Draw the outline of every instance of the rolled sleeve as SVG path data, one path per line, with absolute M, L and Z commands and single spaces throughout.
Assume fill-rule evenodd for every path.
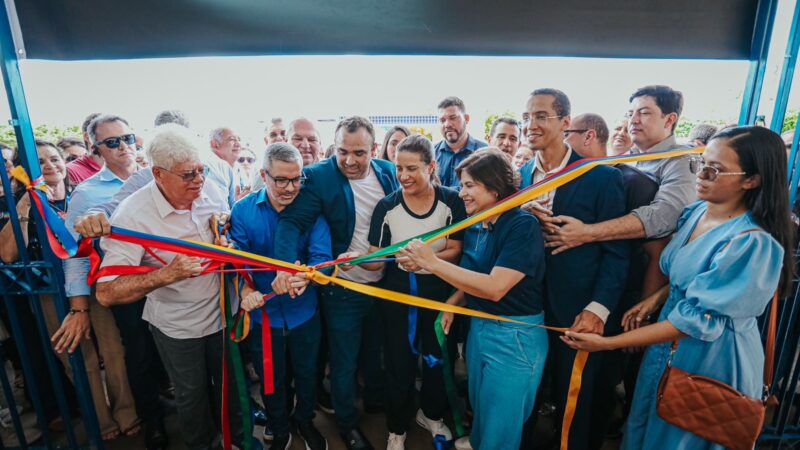
M 88 258 L 70 258 L 63 261 L 62 265 L 65 277 L 65 289 L 67 297 L 86 296 L 91 295 L 91 289 L 87 282 L 87 278 L 90 268 L 90 262 Z
M 658 191 L 650 204 L 633 210 L 632 214 L 642 222 L 646 237 L 650 239 L 663 237 L 672 233 L 676 228 L 678 220 L 684 208 L 696 199 L 696 194 L 694 186 L 695 176 L 689 169 L 689 158 L 679 157 L 665 161 Z
M 675 307 L 668 315 L 667 320 L 678 329 L 685 334 L 696 339 L 709 342 L 713 341 L 720 337 L 725 327 L 728 317 L 719 314 L 705 308 L 701 307 L 696 299 L 687 299 L 678 302 Z

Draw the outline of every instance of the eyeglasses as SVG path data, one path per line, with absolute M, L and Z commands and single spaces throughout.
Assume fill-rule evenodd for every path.
M 204 166 L 200 169 L 190 171 L 181 173 L 177 173 L 162 167 L 156 166 L 160 169 L 170 173 L 177 176 L 181 178 L 183 182 L 188 183 L 193 181 L 198 175 L 203 177 L 204 179 L 208 176 L 209 170 L 209 166 Z
M 717 167 L 705 165 L 705 162 L 700 158 L 693 158 L 688 162 L 690 163 L 689 167 L 691 172 L 698 175 L 702 174 L 703 177 L 709 181 L 715 181 L 718 176 L 727 176 L 746 175 L 746 172 L 721 172 Z
M 563 117 L 559 115 L 547 116 L 545 112 L 533 115 L 532 117 L 526 114 L 523 114 L 523 123 L 528 123 L 532 121 L 537 124 L 541 125 L 546 124 L 547 120 L 555 118 L 559 118 Z
M 568 137 L 569 133 L 584 133 L 590 130 L 586 129 L 567 129 L 563 131 L 565 137 Z
M 240 157 L 236 160 L 241 164 L 246 163 L 252 164 L 255 162 L 255 158 L 249 157 Z
M 273 180 L 278 188 L 286 188 L 291 183 L 295 187 L 302 186 L 306 180 L 306 177 L 301 175 L 301 176 L 294 178 L 277 177 L 273 177 L 270 173 L 265 170 L 266 175 Z
M 128 146 L 135 145 L 135 134 L 125 134 L 125 135 L 114 137 L 110 137 L 103 140 L 95 142 L 95 147 L 101 144 L 106 146 L 111 149 L 115 149 L 119 147 L 122 141 Z

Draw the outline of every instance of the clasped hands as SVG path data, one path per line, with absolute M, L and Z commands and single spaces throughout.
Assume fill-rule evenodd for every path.
M 562 215 L 554 216 L 552 211 L 536 201 L 531 201 L 522 205 L 521 208 L 537 217 L 540 222 L 545 242 L 545 247 L 552 248 L 552 254 L 554 255 L 590 242 L 592 239 L 589 226 L 580 220 L 573 217 Z

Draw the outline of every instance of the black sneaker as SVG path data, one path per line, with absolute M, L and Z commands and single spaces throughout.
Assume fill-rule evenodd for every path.
M 169 444 L 167 435 L 163 423 L 147 423 L 145 426 L 145 445 L 147 450 L 162 450 L 167 448 Z
M 280 436 L 275 436 L 271 443 L 269 447 L 270 450 L 290 450 L 292 442 L 292 436 L 290 432 L 288 434 Z
M 374 450 L 374 449 L 366 438 L 361 430 L 357 428 L 355 428 L 345 433 L 340 433 L 341 438 L 345 443 L 348 450 Z
M 309 422 L 304 424 L 299 424 L 297 428 L 298 432 L 305 442 L 307 450 L 327 450 L 328 448 L 327 441 L 315 427 L 312 422 Z
M 318 408 L 325 413 L 333 415 L 335 412 L 332 402 L 331 394 L 324 390 L 325 389 L 320 389 L 317 394 L 317 398 Z

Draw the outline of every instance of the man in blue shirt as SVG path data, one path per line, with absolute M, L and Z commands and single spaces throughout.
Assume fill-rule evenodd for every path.
M 127 380 L 134 399 L 138 415 L 145 425 L 147 449 L 166 448 L 168 444 L 163 422 L 164 413 L 158 399 L 158 380 L 161 363 L 151 336 L 147 331 L 147 323 L 140 318 L 144 302 L 135 303 L 110 307 L 119 335 L 114 340 L 120 340 L 124 350 L 113 348 L 107 351 L 115 356 L 106 361 L 107 374 L 114 374 L 108 369 L 118 366 L 118 358 L 124 358 Z M 136 174 L 139 168 L 135 161 L 134 135 L 125 119 L 111 115 L 99 115 L 87 126 L 87 133 L 93 151 L 105 159 L 105 166 L 97 173 L 80 184 L 72 194 L 69 211 L 65 220 L 67 227 L 78 240 L 79 234 L 73 230 L 76 219 L 96 205 L 108 202 L 120 189 L 124 182 Z M 87 309 L 90 301 L 93 309 L 106 310 L 91 297 L 91 289 L 86 280 L 89 269 L 89 258 L 71 258 L 63 261 L 65 277 L 65 291 L 73 309 Z M 82 316 L 86 314 L 76 314 L 67 318 Z M 101 324 L 94 324 L 96 330 Z
M 438 104 L 439 121 L 442 135 L 444 139 L 436 144 L 435 149 L 437 164 L 437 174 L 443 186 L 458 188 L 460 187 L 459 179 L 455 172 L 456 167 L 476 150 L 487 146 L 487 144 L 470 136 L 466 129 L 470 117 L 466 112 L 465 106 L 462 100 L 456 97 L 447 97 Z
M 306 448 L 313 450 L 325 450 L 328 444 L 312 423 L 316 401 L 316 366 L 321 334 L 320 317 L 317 311 L 317 293 L 315 288 L 299 278 L 292 278 L 298 286 L 298 291 L 273 297 L 265 303 L 263 295 L 272 291 L 275 272 L 251 272 L 255 289 L 246 284 L 242 288 L 242 308 L 249 311 L 264 307 L 269 317 L 272 347 L 274 376 L 274 395 L 262 395 L 267 415 L 274 434 L 271 449 L 289 449 L 292 441 L 286 404 L 286 351 L 290 353 L 297 399 L 294 418 L 298 425 L 298 431 L 306 443 Z M 275 241 L 278 221 L 284 209 L 294 201 L 301 189 L 303 160 L 298 150 L 288 143 L 278 142 L 267 146 L 261 176 L 265 184 L 265 188 L 250 194 L 236 203 L 231 213 L 229 237 L 238 249 L 270 257 L 275 255 Z M 331 240 L 327 223 L 321 217 L 296 241 L 297 259 L 302 263 L 314 265 L 331 259 Z M 261 327 L 253 326 L 248 340 L 254 361 L 262 360 Z M 254 313 L 251 318 L 254 323 L 261 324 L 261 313 Z M 256 364 L 259 377 L 263 380 L 262 365 Z
M 350 256 L 356 253 L 366 253 L 369 247 L 367 239 L 370 221 L 375 205 L 384 197 L 398 188 L 394 167 L 390 162 L 371 157 L 376 147 L 374 127 L 367 119 L 355 116 L 341 120 L 335 132 L 336 154 L 332 157 L 302 170 L 307 180 L 296 201 L 291 204 L 281 216 L 277 233 L 281 238 L 275 243 L 275 258 L 285 261 L 295 261 L 297 257 L 297 242 L 300 236 L 314 225 L 319 217 L 324 217 L 330 227 L 333 255 Z M 326 317 L 331 359 L 331 392 L 339 431 L 349 450 L 364 450 L 373 448 L 358 427 L 359 417 L 355 404 L 356 396 L 356 372 L 364 322 L 373 305 L 373 298 L 337 286 L 327 285 L 320 288 L 322 310 Z M 339 273 L 339 277 L 362 283 L 376 283 L 382 276 L 382 272 L 371 272 L 356 266 Z M 285 284 L 280 291 L 285 293 L 287 274 L 283 271 L 275 278 Z

